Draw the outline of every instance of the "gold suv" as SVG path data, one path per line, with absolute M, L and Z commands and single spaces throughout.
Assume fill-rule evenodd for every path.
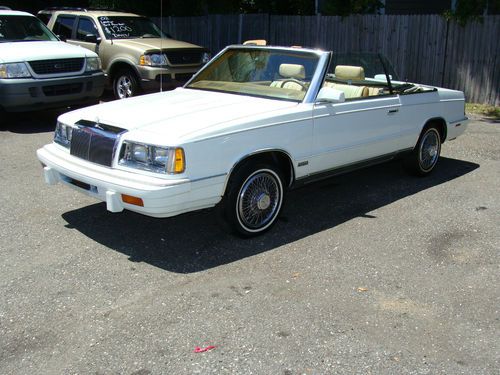
M 115 97 L 120 99 L 137 95 L 142 91 L 156 91 L 161 87 L 166 88 L 179 86 L 183 84 L 210 59 L 210 55 L 206 49 L 196 45 L 172 39 L 160 30 L 150 19 L 135 14 L 103 10 L 94 10 L 79 8 L 49 8 L 39 12 L 38 17 L 61 39 L 71 44 L 82 46 L 97 53 L 101 59 L 103 69 L 108 79 L 108 83 L 112 85 Z

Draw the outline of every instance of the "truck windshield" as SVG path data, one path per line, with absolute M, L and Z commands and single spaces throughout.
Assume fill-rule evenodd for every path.
M 147 38 L 158 38 L 162 37 L 166 38 L 166 35 L 162 33 L 160 29 L 150 20 L 144 17 L 136 17 L 130 16 L 116 17 L 102 16 L 98 18 L 107 39 L 124 39 Z
M 57 38 L 40 20 L 33 16 L 15 15 L 0 15 L 0 42 L 14 42 L 37 41 L 57 41 Z

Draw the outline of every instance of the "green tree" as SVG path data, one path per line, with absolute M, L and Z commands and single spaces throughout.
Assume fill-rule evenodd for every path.
M 323 7 L 320 12 L 325 15 L 332 15 L 347 16 L 353 14 L 371 14 L 378 13 L 385 5 L 379 0 L 325 0 L 323 3 Z
M 448 19 L 454 20 L 463 27 L 470 21 L 475 21 L 482 22 L 484 13 L 489 7 L 493 9 L 499 9 L 500 5 L 500 0 L 457 0 L 456 9 L 453 12 L 452 10 L 445 12 L 445 17 Z

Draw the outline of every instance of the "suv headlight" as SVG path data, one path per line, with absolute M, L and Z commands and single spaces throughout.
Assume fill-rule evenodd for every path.
M 124 142 L 120 156 L 119 164 L 125 166 L 157 173 L 172 174 L 176 174 L 183 173 L 185 169 L 185 157 L 183 148 L 166 147 L 136 143 L 127 141 Z
M 27 65 L 23 62 L 20 63 L 10 63 L 0 64 L 0 78 L 6 78 L 4 79 L 13 78 L 28 78 L 32 76 L 28 69 Z
M 72 135 L 73 127 L 69 125 L 63 123 L 59 121 L 57 121 L 56 128 L 54 134 L 54 142 L 64 147 L 69 149 L 70 147 Z
M 84 69 L 88 72 L 93 71 L 98 71 L 102 69 L 101 61 L 99 57 L 87 57 L 86 60 L 86 69 Z
M 205 64 L 209 62 L 211 58 L 211 54 L 208 52 L 204 52 L 202 55 L 202 63 Z
M 140 57 L 139 64 L 143 66 L 160 66 L 167 65 L 167 62 L 165 54 L 149 54 L 147 55 L 141 55 Z

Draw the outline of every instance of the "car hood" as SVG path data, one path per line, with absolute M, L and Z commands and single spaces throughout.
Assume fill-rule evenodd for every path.
M 162 38 L 138 38 L 136 39 L 113 39 L 113 44 L 114 44 L 140 51 L 142 53 L 149 50 L 171 49 L 194 48 L 202 48 L 196 45 L 185 42 L 172 39 Z
M 88 57 L 98 55 L 88 50 L 78 46 L 74 46 L 60 41 L 37 41 L 35 42 L 16 42 L 0 43 L 0 62 L 6 63 L 9 62 L 19 62 L 52 59 Z
M 59 121 L 68 124 L 73 124 L 81 120 L 85 120 L 118 127 L 130 131 L 124 136 L 128 139 L 133 139 L 146 142 L 181 142 L 219 135 L 228 131 L 250 126 L 257 121 L 265 122 L 273 115 L 297 106 L 296 102 L 265 99 L 246 96 L 189 89 L 179 88 L 173 91 L 146 95 L 115 101 L 81 109 L 61 115 Z

